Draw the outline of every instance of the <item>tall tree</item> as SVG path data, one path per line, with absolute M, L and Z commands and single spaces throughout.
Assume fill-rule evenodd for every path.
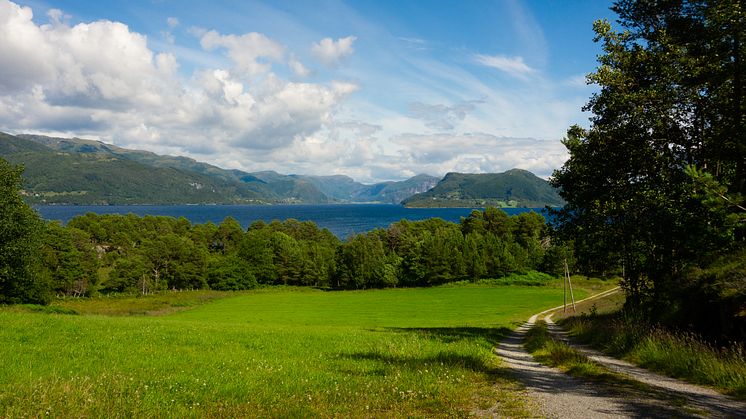
M 599 58 L 599 68 L 587 78 L 601 88 L 591 98 L 585 109 L 593 113 L 590 129 L 571 127 L 564 142 L 571 157 L 553 176 L 552 183 L 568 203 L 555 219 L 561 236 L 573 240 L 579 264 L 592 269 L 615 264 L 624 275 L 624 285 L 632 305 L 650 298 L 658 302 L 657 307 L 667 307 L 662 302 L 675 298 L 682 272 L 692 263 L 702 263 L 743 238 L 724 211 L 712 211 L 692 175 L 703 171 L 715 182 L 725 185 L 730 195 L 717 198 L 736 203 L 744 191 L 746 157 L 744 121 L 743 57 L 746 23 L 742 1 L 622 0 L 613 5 L 623 31 L 615 31 L 608 21 L 595 21 L 596 40 L 601 42 L 604 52 Z M 731 206 L 730 212 L 740 211 L 737 206 Z
M 22 168 L 12 166 L 0 157 L 0 303 L 45 303 L 49 301 L 50 295 L 49 283 L 40 270 L 40 258 L 41 236 L 43 229 L 43 224 L 39 217 L 23 200 L 20 194 L 22 181 Z

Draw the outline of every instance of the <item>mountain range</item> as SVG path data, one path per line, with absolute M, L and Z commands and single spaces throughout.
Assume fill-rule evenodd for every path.
M 0 133 L 0 156 L 12 163 L 24 165 L 24 193 L 28 202 L 35 204 L 83 204 L 106 205 L 139 204 L 225 204 L 318 203 L 402 203 L 411 207 L 441 206 L 482 207 L 486 205 L 536 207 L 561 204 L 561 199 L 547 182 L 526 171 L 515 169 L 499 174 L 468 174 L 450 173 L 442 179 L 422 174 L 403 181 L 392 181 L 373 184 L 363 184 L 343 175 L 322 176 L 286 175 L 271 171 L 247 172 L 239 170 L 229 170 L 181 156 L 165 156 L 146 151 L 126 149 L 98 141 L 75 138 L 61 138 L 27 134 L 15 135 Z
M 0 156 L 12 163 L 24 165 L 24 189 L 28 202 L 36 204 L 185 204 L 317 203 L 376 202 L 397 204 L 413 194 L 426 191 L 438 182 L 439 178 L 426 175 L 419 175 L 404 181 L 379 183 L 371 185 L 364 184 L 342 175 L 326 176 L 283 175 L 273 171 L 249 172 L 224 169 L 186 157 L 160 155 L 147 151 L 131 150 L 98 141 L 75 138 L 61 138 L 27 134 L 15 135 L 0 133 Z

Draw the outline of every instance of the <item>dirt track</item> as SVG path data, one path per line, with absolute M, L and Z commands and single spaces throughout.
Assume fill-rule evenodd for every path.
M 554 308 L 533 316 L 524 324 L 500 343 L 495 350 L 512 372 L 526 387 L 529 397 L 538 403 L 536 416 L 556 418 L 651 417 L 746 417 L 746 403 L 740 402 L 709 389 L 661 376 L 624 362 L 608 357 L 584 347 L 578 348 L 598 363 L 633 380 L 646 384 L 648 389 L 643 391 L 637 386 L 623 385 L 608 385 L 575 378 L 534 361 L 532 356 L 523 348 L 525 333 L 539 318 L 558 309 Z M 547 320 L 551 332 L 562 338 L 567 338 L 549 316 Z M 599 298 L 615 291 L 611 290 L 584 300 Z

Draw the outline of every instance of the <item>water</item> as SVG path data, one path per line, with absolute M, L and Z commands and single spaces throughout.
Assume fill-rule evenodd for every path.
M 452 222 L 457 222 L 471 212 L 472 208 L 406 208 L 400 205 L 382 204 L 331 204 L 327 205 L 180 205 L 158 206 L 153 205 L 133 206 L 69 206 L 65 205 L 39 206 L 34 207 L 44 219 L 57 220 L 65 223 L 75 216 L 91 212 L 99 214 L 124 214 L 131 213 L 142 216 L 149 215 L 184 217 L 194 223 L 205 223 L 209 221 L 217 224 L 228 216 L 235 218 L 245 228 L 255 221 L 262 220 L 267 222 L 292 218 L 302 221 L 312 221 L 320 227 L 329 229 L 332 233 L 341 238 L 379 228 L 385 228 L 395 222 L 405 219 L 414 221 L 437 217 Z M 523 208 L 507 208 L 506 212 L 511 215 L 530 210 Z

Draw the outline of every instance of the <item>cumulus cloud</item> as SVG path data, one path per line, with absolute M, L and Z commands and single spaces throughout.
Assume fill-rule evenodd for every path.
M 335 66 L 344 58 L 354 53 L 353 43 L 357 38 L 354 36 L 349 36 L 344 38 L 340 38 L 335 41 L 331 38 L 325 38 L 318 42 L 313 44 L 311 48 L 311 51 L 320 62 L 327 66 Z
M 192 29 L 191 33 L 198 33 L 201 46 L 208 51 L 223 51 L 233 64 L 228 68 L 197 69 L 190 80 L 179 76 L 179 61 L 173 53 L 155 53 L 148 45 L 147 37 L 118 22 L 100 21 L 70 25 L 55 19 L 53 25 L 34 24 L 32 9 L 0 0 L 0 53 L 4 57 L 0 72 L 0 128 L 20 132 L 32 130 L 93 136 L 122 145 L 178 154 L 214 155 L 218 153 L 234 154 L 229 150 L 243 150 L 246 158 L 258 158 L 274 149 L 286 147 L 313 136 L 332 123 L 337 107 L 358 86 L 341 80 L 324 83 L 299 83 L 281 79 L 271 71 L 271 62 L 287 64 L 300 76 L 307 71 L 293 56 L 285 63 L 285 46 L 257 32 L 236 35 Z M 177 20 L 168 20 L 169 27 L 177 26 Z
M 203 48 L 209 51 L 219 48 L 224 48 L 227 52 L 228 56 L 239 70 L 243 71 L 250 76 L 266 73 L 271 69 L 271 65 L 263 60 L 275 61 L 277 62 L 282 60 L 285 50 L 284 46 L 262 34 L 255 32 L 247 33 L 239 36 L 235 35 L 222 35 L 211 29 L 200 36 L 200 43 Z
M 536 70 L 528 66 L 524 61 L 523 57 L 518 56 L 512 57 L 501 55 L 489 55 L 475 54 L 474 58 L 476 62 L 482 65 L 496 69 L 518 78 L 524 78 L 536 72 Z

